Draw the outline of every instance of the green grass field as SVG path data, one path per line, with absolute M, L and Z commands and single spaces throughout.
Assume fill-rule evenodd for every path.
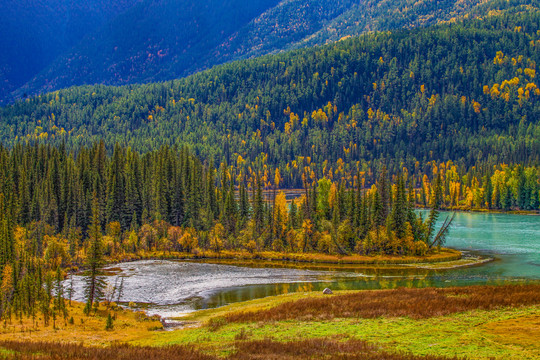
M 204 326 L 155 334 L 150 338 L 133 341 L 138 345 L 146 345 L 195 344 L 210 353 L 222 356 L 228 356 L 239 341 L 253 341 L 267 339 L 284 342 L 301 339 L 332 338 L 344 341 L 354 339 L 363 340 L 382 346 L 385 350 L 409 352 L 416 355 L 439 355 L 451 357 L 458 357 L 510 359 L 540 359 L 540 349 L 536 341 L 540 333 L 540 306 L 536 305 L 516 308 L 509 307 L 492 310 L 475 310 L 419 319 L 407 317 L 349 318 L 319 319 L 316 314 L 309 318 L 280 321 L 259 321 L 227 323 L 223 321 L 223 316 L 232 312 L 256 312 L 269 309 L 280 304 L 309 297 L 321 298 L 322 294 L 298 293 L 266 298 L 228 306 L 222 308 L 197 312 L 185 318 L 186 321 L 203 322 Z M 339 295 L 355 293 L 348 291 L 335 293 Z M 212 326 L 212 322 L 217 322 L 219 326 Z
M 438 359 L 472 358 L 477 359 L 540 359 L 538 340 L 540 333 L 540 285 L 528 285 L 492 287 L 486 286 L 442 289 L 403 289 L 372 291 L 339 291 L 330 296 L 309 292 L 293 293 L 233 304 L 216 309 L 197 311 L 181 319 L 189 325 L 185 328 L 164 332 L 150 320 L 129 311 L 120 311 L 116 328 L 110 332 L 104 331 L 105 311 L 81 322 L 84 317 L 80 304 L 71 308 L 76 320 L 73 325 L 59 324 L 56 329 L 37 327 L 31 332 L 17 324 L 5 325 L 0 335 L 0 357 L 29 359 L 38 354 L 40 359 L 132 359 L 139 356 L 148 360 L 155 359 L 292 359 L 298 357 L 316 359 Z

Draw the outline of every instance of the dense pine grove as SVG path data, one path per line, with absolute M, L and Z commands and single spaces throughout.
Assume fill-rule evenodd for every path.
M 248 177 L 238 169 L 223 163 L 217 168 L 203 163 L 185 148 L 175 149 L 166 146 L 143 155 L 116 144 L 112 155 L 108 156 L 102 141 L 89 148 L 82 148 L 76 153 L 67 151 L 65 147 L 54 147 L 50 145 L 17 145 L 12 150 L 0 149 L 0 170 L 4 175 L 0 180 L 2 209 L 9 232 L 19 225 L 25 228 L 24 237 L 32 240 L 31 245 L 33 254 L 41 256 L 49 245 L 43 235 L 54 236 L 60 234 L 65 237 L 68 255 L 75 257 L 85 237 L 98 238 L 97 233 L 104 230 L 117 236 L 138 230 L 150 224 L 158 230 L 142 247 L 148 249 L 158 247 L 157 240 L 168 237 L 167 228 L 176 226 L 180 232 L 189 228 L 198 239 L 193 240 L 195 245 L 184 249 L 173 241 L 162 249 L 190 250 L 198 246 L 202 248 L 214 247 L 216 251 L 222 248 L 246 247 L 251 239 L 255 249 L 274 248 L 292 251 L 332 251 L 333 247 L 325 248 L 315 243 L 304 244 L 298 249 L 298 240 L 291 240 L 279 245 L 273 244 L 277 239 L 283 242 L 288 230 L 299 230 L 309 222 L 314 233 L 338 228 L 344 221 L 348 221 L 347 246 L 335 244 L 340 252 L 370 252 L 356 249 L 356 242 L 365 238 L 371 229 L 392 223 L 391 229 L 397 232 L 396 238 L 403 238 L 405 234 L 405 223 L 409 222 L 416 240 L 422 240 L 432 247 L 417 228 L 417 217 L 413 212 L 417 198 L 437 209 L 443 205 L 444 186 L 441 174 L 435 176 L 433 184 L 425 183 L 421 191 L 414 190 L 406 175 L 399 175 L 393 185 L 385 169 L 379 174 L 375 184 L 365 187 L 365 179 L 359 174 L 351 182 L 317 178 L 307 167 L 303 177 L 304 186 L 300 196 L 288 203 L 284 192 L 280 190 L 281 178 L 277 169 L 270 180 L 265 179 L 268 175 L 258 171 L 255 177 Z M 13 249 L 13 241 L 5 241 L 3 249 Z M 393 253 L 397 251 L 378 247 L 376 251 Z M 141 244 L 136 243 L 127 251 L 136 251 Z M 115 242 L 109 252 L 120 246 Z M 6 240 L 14 237 L 8 234 Z

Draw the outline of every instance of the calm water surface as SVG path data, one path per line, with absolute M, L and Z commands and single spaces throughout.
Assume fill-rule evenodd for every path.
M 402 287 L 453 286 L 515 282 L 540 281 L 540 216 L 473 213 L 458 213 L 446 242 L 446 246 L 494 258 L 492 262 L 476 266 L 447 270 L 399 269 L 394 267 L 349 270 L 338 267 L 330 270 L 252 267 L 184 261 L 140 261 L 115 265 L 122 270 L 118 275 L 107 277 L 108 282 L 114 283 L 119 275 L 124 277 L 124 290 L 120 301 L 147 304 L 147 313 L 170 317 L 178 316 L 199 309 L 222 306 L 230 303 L 290 292 L 322 290 L 326 287 L 334 289 L 370 289 Z M 81 300 L 83 285 L 81 277 L 74 277 L 75 298 Z M 442 213 L 441 220 L 448 214 Z

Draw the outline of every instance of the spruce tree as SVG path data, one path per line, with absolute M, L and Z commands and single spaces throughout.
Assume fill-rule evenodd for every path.
M 375 226 L 379 227 L 384 225 L 386 220 L 384 206 L 383 204 L 381 195 L 378 189 L 376 189 L 373 195 L 373 201 L 372 199 L 373 205 L 372 204 L 373 212 L 373 217 L 372 221 Z
M 111 313 L 109 313 L 106 321 L 106 325 L 105 330 L 113 330 L 114 327 L 113 318 L 111 315 Z
M 231 187 L 229 191 L 226 196 L 223 217 L 222 222 L 228 234 L 236 234 L 236 227 L 237 223 L 238 215 L 237 216 L 238 210 L 237 205 L 234 194 L 234 189 L 231 183 Z
M 88 315 L 96 302 L 99 302 L 103 294 L 104 284 L 103 280 L 99 278 L 99 269 L 103 263 L 102 235 L 101 230 L 100 209 L 96 194 L 94 193 L 92 204 L 92 216 L 91 225 L 89 229 L 89 250 L 87 256 L 87 265 L 89 269 L 89 275 L 87 276 L 85 294 L 86 300 L 85 313 Z
M 64 295 L 64 288 L 62 282 L 62 276 L 61 271 L 59 266 L 56 270 L 55 283 L 55 294 L 54 305 L 53 309 L 55 313 L 62 316 L 66 322 L 68 315 L 67 308 L 65 304 Z
M 391 193 L 389 184 L 388 183 L 388 178 L 386 166 L 383 166 L 379 179 L 377 188 L 379 189 L 380 193 L 379 192 L 381 203 L 382 208 L 381 210 L 382 214 L 382 218 L 386 219 L 389 214 Z
M 239 208 L 239 226 L 242 227 L 245 225 L 249 217 L 250 210 L 249 207 L 249 203 L 248 194 L 244 183 L 243 180 L 240 184 L 239 195 L 240 199 Z
M 404 184 L 403 177 L 399 175 L 396 194 L 394 204 L 392 208 L 392 229 L 395 233 L 396 237 L 400 239 L 404 237 L 405 233 L 405 224 L 407 220 L 407 203 Z
M 254 188 L 253 205 L 253 214 L 255 226 L 254 227 L 254 237 L 257 237 L 261 235 L 264 219 L 264 211 L 263 206 L 264 204 L 262 196 L 262 192 L 260 175 L 257 173 L 256 179 L 256 183 Z

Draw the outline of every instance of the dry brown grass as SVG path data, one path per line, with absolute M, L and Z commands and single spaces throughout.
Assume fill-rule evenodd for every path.
M 356 340 L 341 341 L 333 339 L 323 338 L 289 342 L 285 343 L 273 341 L 269 339 L 265 340 L 236 343 L 237 352 L 230 359 L 239 360 L 253 360 L 257 359 L 278 360 L 299 359 L 352 360 L 356 359 L 369 360 L 381 359 L 390 360 L 447 360 L 452 358 L 433 356 L 417 356 L 407 353 L 390 353 L 364 341 Z
M 417 356 L 406 353 L 393 353 L 383 350 L 377 346 L 358 340 L 341 341 L 337 339 L 321 338 L 286 343 L 269 340 L 242 342 L 235 342 L 235 351 L 226 359 L 235 360 L 248 360 L 263 359 L 276 360 L 299 359 L 323 359 L 327 360 L 342 359 L 356 359 L 373 360 L 377 359 L 398 360 L 447 360 L 452 358 L 433 356 Z M 90 347 L 74 344 L 63 344 L 42 342 L 28 343 L 9 341 L 0 342 L 0 347 L 14 351 L 15 355 L 6 355 L 5 359 L 76 360 L 134 360 L 138 359 L 151 360 L 217 360 L 217 357 L 206 355 L 186 346 L 148 347 L 135 347 L 127 345 L 114 345 L 106 348 Z
M 139 359 L 150 360 L 215 360 L 215 357 L 203 354 L 191 348 L 184 346 L 150 347 L 136 347 L 128 345 L 113 345 L 109 347 L 87 347 L 77 344 L 42 342 L 26 342 L 4 341 L 0 343 L 0 347 L 14 351 L 15 355 L 5 355 L 6 359 L 41 359 L 46 360 L 50 359 L 81 360 L 135 360 Z
M 390 290 L 362 291 L 348 294 L 314 298 L 308 298 L 281 304 L 271 309 L 254 312 L 244 312 L 232 313 L 225 316 L 225 321 L 218 319 L 214 320 L 222 323 L 231 322 L 265 322 L 298 319 L 302 320 L 343 318 L 358 317 L 362 318 L 395 317 L 426 318 L 473 310 L 487 310 L 505 307 L 513 307 L 540 304 L 540 284 L 526 285 L 480 286 L 445 288 L 430 288 L 418 289 L 402 288 Z

